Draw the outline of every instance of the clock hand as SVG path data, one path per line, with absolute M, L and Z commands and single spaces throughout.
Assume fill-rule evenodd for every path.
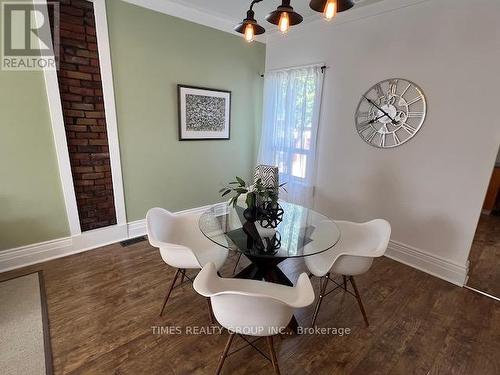
M 393 124 L 395 124 L 398 122 L 392 118 L 389 114 L 371 100 L 366 97 L 367 96 L 363 96 L 369 103 L 373 105 L 385 115 L 390 118 Z
M 385 114 L 383 115 L 382 115 L 376 118 L 369 121 L 368 124 L 371 124 L 382 118 L 386 116 Z
M 386 116 L 387 115 L 382 115 L 374 119 L 367 121 L 363 122 L 362 125 L 363 126 L 371 125 L 372 124 L 378 120 Z

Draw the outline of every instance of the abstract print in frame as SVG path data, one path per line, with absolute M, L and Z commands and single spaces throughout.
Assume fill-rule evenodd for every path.
M 182 85 L 178 84 L 178 91 L 179 121 L 179 140 L 226 140 L 230 139 L 231 93 L 230 91 Z

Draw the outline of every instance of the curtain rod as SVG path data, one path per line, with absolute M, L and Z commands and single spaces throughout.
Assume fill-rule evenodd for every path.
M 282 68 L 273 69 L 266 71 L 264 74 L 260 74 L 261 77 L 264 77 L 266 73 L 269 73 L 279 71 L 284 71 L 296 69 L 306 68 L 320 66 L 321 72 L 324 73 L 325 69 L 326 69 L 330 68 L 324 64 L 319 63 L 317 64 L 313 64 L 297 66 L 292 67 Z

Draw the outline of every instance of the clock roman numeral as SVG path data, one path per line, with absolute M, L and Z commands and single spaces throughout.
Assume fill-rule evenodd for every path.
M 412 111 L 408 112 L 407 116 L 410 117 L 420 117 L 424 116 L 424 112 L 415 111 Z
M 401 94 L 400 96 L 403 97 L 407 91 L 411 86 L 411 84 L 408 84 L 408 85 Z
M 412 135 L 414 135 L 415 134 L 417 129 L 410 125 L 406 123 L 402 123 L 401 125 L 404 130 L 405 130 Z
M 384 94 L 381 86 L 378 82 L 378 84 L 376 84 L 375 89 L 379 98 L 383 96 L 384 96 Z
M 393 134 L 392 132 L 394 140 L 394 144 L 396 145 L 400 144 L 401 141 L 400 140 L 395 131 Z
M 367 129 L 372 127 L 368 120 L 362 123 L 357 125 L 358 131 L 360 133 L 362 133 L 367 130 Z
M 417 97 L 408 102 L 407 105 L 409 106 L 421 100 L 422 100 L 422 96 L 417 96 Z
M 377 131 L 373 130 L 372 134 L 371 132 L 370 135 L 366 138 L 367 140 L 367 142 L 371 143 L 375 137 L 377 133 Z
M 396 94 L 397 90 L 397 88 L 398 80 L 392 80 L 389 85 L 391 93 L 394 95 Z
M 364 112 L 359 112 L 358 111 L 357 116 L 360 117 L 368 118 L 370 115 L 369 111 L 362 111 Z
M 381 138 L 379 144 L 380 147 L 385 147 L 385 140 L 386 134 L 381 134 Z

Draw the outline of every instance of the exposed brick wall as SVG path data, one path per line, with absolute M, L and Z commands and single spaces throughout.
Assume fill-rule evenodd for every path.
M 61 44 L 58 77 L 69 153 L 80 221 L 82 231 L 89 230 L 116 224 L 116 220 L 105 115 L 96 36 L 93 3 L 83 0 L 60 0 L 60 38 Z

